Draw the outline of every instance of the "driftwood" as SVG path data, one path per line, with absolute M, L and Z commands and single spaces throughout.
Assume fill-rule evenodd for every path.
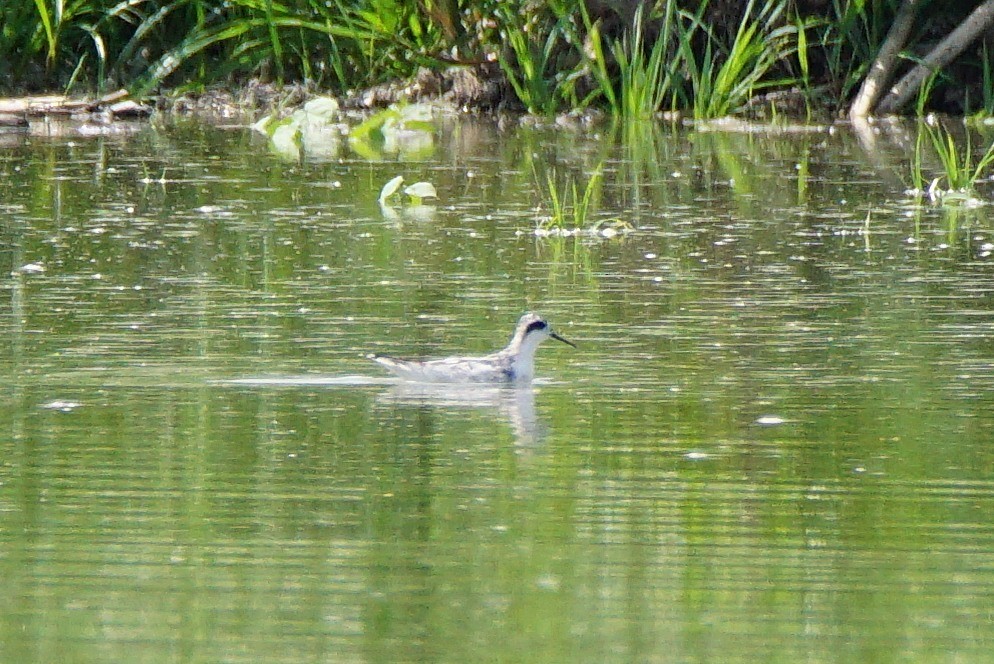
M 31 117 L 101 113 L 107 113 L 116 117 L 148 115 L 152 109 L 128 99 L 129 93 L 125 90 L 119 90 L 96 99 L 88 99 L 72 98 L 61 95 L 55 95 L 0 99 L 0 116 L 25 119 Z
M 870 114 L 877 102 L 885 86 L 890 79 L 899 61 L 898 56 L 906 41 L 913 25 L 921 0 L 904 0 L 882 46 L 863 82 L 850 108 L 849 114 L 851 119 L 864 118 Z
M 922 0 L 904 0 L 885 41 L 850 109 L 850 119 L 864 118 L 874 112 L 881 115 L 895 113 L 907 105 L 917 93 L 930 75 L 948 65 L 994 22 L 994 0 L 985 0 L 952 32 L 937 45 L 915 66 L 887 91 L 886 95 L 877 103 L 881 93 L 899 63 L 900 51 L 904 48 L 914 20 L 923 4 Z
M 945 38 L 916 66 L 895 84 L 880 103 L 877 110 L 881 114 L 893 113 L 904 107 L 915 95 L 925 81 L 932 73 L 948 65 L 994 22 L 994 0 L 987 0 L 979 6 L 951 33 Z

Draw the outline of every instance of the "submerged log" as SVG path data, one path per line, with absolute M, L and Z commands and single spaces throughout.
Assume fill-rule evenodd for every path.
M 112 116 L 142 116 L 151 114 L 151 108 L 128 99 L 129 93 L 122 89 L 95 99 L 74 98 L 63 95 L 50 95 L 0 99 L 0 115 L 8 117 L 19 117 L 24 118 L 54 115 L 72 115 L 86 113 L 108 113 Z

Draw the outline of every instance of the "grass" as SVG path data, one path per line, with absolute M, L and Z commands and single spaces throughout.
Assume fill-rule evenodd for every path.
M 420 65 L 438 66 L 438 60 L 429 54 L 440 50 L 443 38 L 440 26 L 423 17 L 419 4 L 400 0 L 123 0 L 38 0 L 0 3 L 0 67 L 0 81 L 17 81 L 17 71 L 42 75 L 29 77 L 42 88 L 66 88 L 76 83 L 98 89 L 107 85 L 126 85 L 141 96 L 163 83 L 191 82 L 197 84 L 256 76 L 281 82 L 304 80 L 344 89 L 411 74 Z
M 965 130 L 965 144 L 961 150 L 953 134 L 940 123 L 934 127 L 928 124 L 923 127 L 942 169 L 942 173 L 929 189 L 938 192 L 940 183 L 945 180 L 947 194 L 953 192 L 972 194 L 975 190 L 975 186 L 994 162 L 994 144 L 990 145 L 983 154 L 978 157 L 974 154 L 970 129 Z
M 559 20 L 549 29 L 542 31 L 536 29 L 537 24 L 529 26 L 528 21 L 509 9 L 501 14 L 505 26 L 504 35 L 514 57 L 500 59 L 500 66 L 520 101 L 530 113 L 547 116 L 551 116 L 559 109 L 559 99 L 554 71 L 557 47 L 561 39 Z
M 102 89 L 125 86 L 139 96 L 166 86 L 199 88 L 219 81 L 239 83 L 251 78 L 280 82 L 311 82 L 335 94 L 413 75 L 423 65 L 438 70 L 460 61 L 499 63 L 513 95 L 531 112 L 545 116 L 598 103 L 620 119 L 647 118 L 662 110 L 684 110 L 701 119 L 735 113 L 754 93 L 798 84 L 809 90 L 830 83 L 841 106 L 858 83 L 884 38 L 898 2 L 836 0 L 800 14 L 804 4 L 786 0 L 748 0 L 741 20 L 705 0 L 658 0 L 654 3 L 588 3 L 583 0 L 554 0 L 544 3 L 504 0 L 23 0 L 0 2 L 0 88 L 7 90 Z M 961 81 L 985 81 L 975 101 L 991 114 L 994 75 L 984 47 L 978 44 L 974 58 L 960 59 Z M 958 84 L 950 78 L 939 83 L 947 88 Z
M 599 189 L 602 178 L 602 172 L 598 169 L 587 181 L 581 193 L 575 178 L 569 178 L 566 187 L 561 191 L 556 181 L 556 176 L 554 171 L 546 173 L 545 187 L 546 199 L 549 211 L 549 216 L 539 223 L 539 228 L 546 230 L 555 229 L 582 229 L 587 227 L 590 223 L 589 219 L 595 194 Z
M 952 204 L 977 200 L 976 185 L 986 177 L 986 173 L 994 166 L 994 142 L 979 157 L 974 150 L 970 129 L 966 127 L 962 148 L 958 143 L 953 132 L 940 123 L 933 124 L 927 120 L 919 127 L 909 169 L 910 173 L 910 192 L 916 196 L 927 196 L 931 201 Z M 928 161 L 938 164 L 939 176 L 931 177 L 927 170 Z
M 554 171 L 546 172 L 544 184 L 545 203 L 549 214 L 539 220 L 534 234 L 541 236 L 585 236 L 611 238 L 621 233 L 633 230 L 631 225 L 617 218 L 608 218 L 593 220 L 596 202 L 599 197 L 603 181 L 602 170 L 599 166 L 581 189 L 575 177 L 567 178 L 565 186 L 561 188 Z
M 938 119 L 932 116 L 925 117 L 928 101 L 933 92 L 941 72 L 935 72 L 925 81 L 918 94 L 916 102 L 916 112 L 923 121 L 919 127 L 910 166 L 911 191 L 918 196 L 926 195 L 934 202 L 957 203 L 976 199 L 976 184 L 984 178 L 986 172 L 994 163 L 994 142 L 978 157 L 975 153 L 972 141 L 972 133 L 969 126 L 965 126 L 963 148 L 959 146 L 955 135 Z M 940 174 L 930 180 L 926 173 L 926 160 L 930 153 L 938 162 Z
M 667 57 L 681 52 L 673 45 L 677 39 L 690 40 L 694 28 L 679 34 L 676 29 L 680 16 L 676 0 L 666 0 L 662 13 L 660 32 L 646 54 L 644 5 L 640 5 L 635 13 L 632 27 L 625 38 L 614 42 L 612 49 L 619 71 L 619 94 L 613 108 L 616 114 L 628 119 L 644 119 L 652 116 L 665 106 L 675 108 L 679 91 L 677 87 L 677 72 L 681 65 L 680 57 Z M 708 3 L 702 2 L 700 6 L 702 11 Z
M 787 2 L 767 2 L 756 9 L 756 0 L 749 0 L 744 10 L 742 19 L 734 36 L 726 51 L 722 53 L 722 44 L 711 31 L 705 30 L 709 37 L 703 53 L 697 54 L 690 39 L 680 40 L 683 59 L 690 71 L 693 93 L 692 106 L 695 119 L 709 119 L 723 117 L 737 110 L 756 93 L 765 89 L 790 86 L 797 82 L 792 78 L 766 78 L 776 64 L 794 55 L 797 51 L 797 25 L 781 22 Z

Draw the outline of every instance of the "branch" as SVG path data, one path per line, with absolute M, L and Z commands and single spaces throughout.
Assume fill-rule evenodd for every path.
M 899 10 L 884 42 L 862 84 L 860 89 L 851 106 L 849 113 L 850 119 L 864 118 L 869 115 L 880 96 L 882 90 L 890 78 L 899 61 L 898 57 L 907 40 L 922 0 L 904 0 Z
M 927 77 L 934 71 L 940 70 L 949 64 L 979 36 L 994 20 L 994 0 L 985 0 L 951 33 L 944 39 L 915 67 L 894 85 L 878 106 L 878 114 L 890 114 L 896 112 L 905 106 L 918 91 Z

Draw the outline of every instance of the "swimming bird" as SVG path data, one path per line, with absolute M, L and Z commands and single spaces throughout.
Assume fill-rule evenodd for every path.
M 476 357 L 458 356 L 429 360 L 405 360 L 384 356 L 372 355 L 372 359 L 403 379 L 422 382 L 464 383 L 468 382 L 489 383 L 528 383 L 534 376 L 534 359 L 537 348 L 545 339 L 552 338 L 576 348 L 575 344 L 558 335 L 544 319 L 533 313 L 526 313 L 519 319 L 514 333 L 507 347 L 492 354 Z

